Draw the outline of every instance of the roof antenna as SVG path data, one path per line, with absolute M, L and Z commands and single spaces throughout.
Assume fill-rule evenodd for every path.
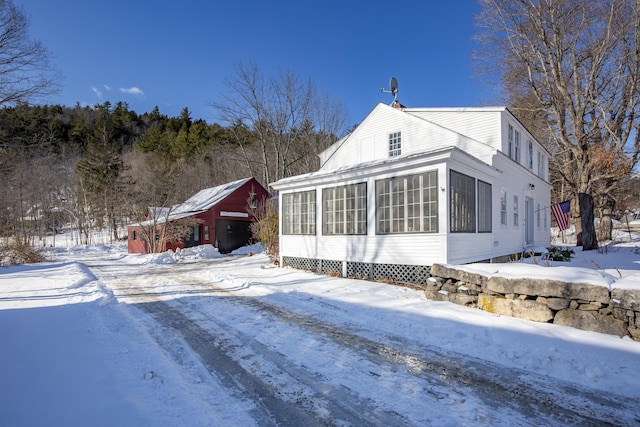
M 396 78 L 395 77 L 391 77 L 390 82 L 390 90 L 386 90 L 383 88 L 381 88 L 381 92 L 384 93 L 389 93 L 393 95 L 395 97 L 390 105 L 393 106 L 397 103 L 398 83 Z

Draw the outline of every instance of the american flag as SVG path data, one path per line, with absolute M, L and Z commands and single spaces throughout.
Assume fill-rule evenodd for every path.
M 570 224 L 570 200 L 568 200 L 551 206 L 551 211 L 553 214 L 560 231 L 568 229 Z

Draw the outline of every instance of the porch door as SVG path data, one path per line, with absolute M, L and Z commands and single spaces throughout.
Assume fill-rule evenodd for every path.
M 525 245 L 532 245 L 534 242 L 534 204 L 533 199 L 529 197 L 525 197 Z

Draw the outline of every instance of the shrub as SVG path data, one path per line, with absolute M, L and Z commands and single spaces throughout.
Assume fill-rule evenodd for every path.
M 259 202 L 253 213 L 254 221 L 251 225 L 251 230 L 253 238 L 264 245 L 266 254 L 275 262 L 278 258 L 279 254 L 279 235 L 278 212 L 278 207 L 276 202 L 272 200 L 264 200 Z
M 0 266 L 35 263 L 46 261 L 46 257 L 40 252 L 28 244 L 24 243 L 13 242 L 5 245 L 0 245 Z
M 566 262 L 571 260 L 574 255 L 574 250 L 566 247 L 555 247 L 555 246 L 548 249 L 548 259 L 554 261 L 564 261 Z

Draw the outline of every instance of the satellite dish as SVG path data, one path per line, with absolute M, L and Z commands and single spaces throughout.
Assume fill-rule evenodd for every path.
M 396 78 L 395 77 L 391 77 L 390 82 L 390 87 L 392 95 L 396 96 L 398 91 L 398 83 Z
M 385 90 L 383 87 L 381 90 L 382 93 L 389 93 L 393 95 L 394 99 L 391 105 L 395 104 L 397 100 L 398 87 L 398 83 L 396 78 L 395 77 L 391 77 L 390 82 L 390 90 Z

